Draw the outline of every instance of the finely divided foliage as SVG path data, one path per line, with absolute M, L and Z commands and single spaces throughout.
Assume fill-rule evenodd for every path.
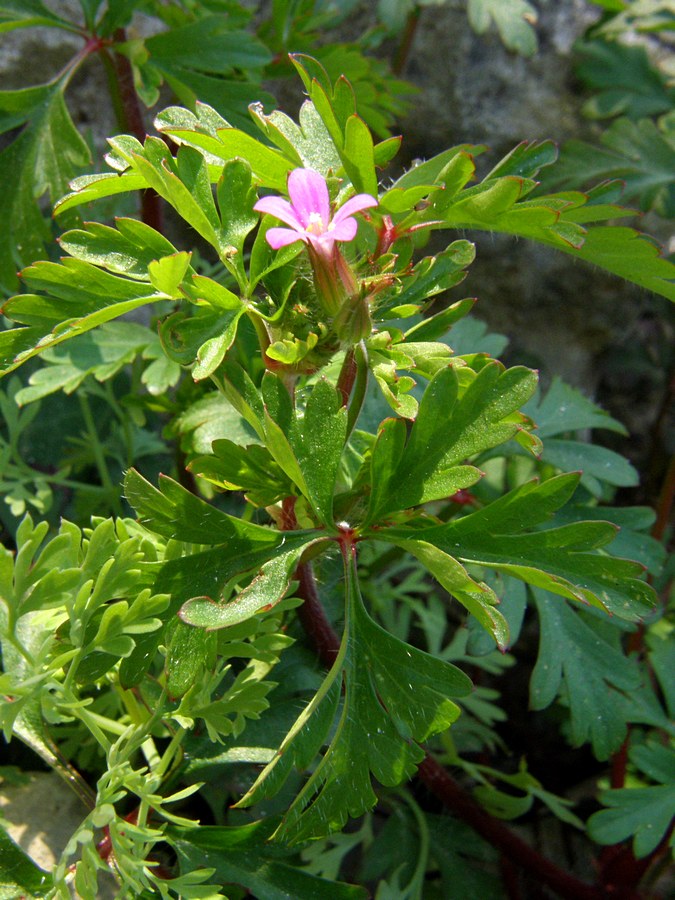
M 463 720 L 480 740 L 494 741 L 492 696 L 473 688 L 461 665 L 470 657 L 441 638 L 448 625 L 483 648 L 470 667 L 507 665 L 500 656 L 516 642 L 527 598 L 541 621 L 540 655 L 531 683 L 532 705 L 541 710 L 558 698 L 568 709 L 572 744 L 590 740 L 600 760 L 617 750 L 638 715 L 626 698 L 640 683 L 637 665 L 622 650 L 621 634 L 653 616 L 657 600 L 640 564 L 611 554 L 618 530 L 596 501 L 631 475 L 611 454 L 592 459 L 579 429 L 621 427 L 585 399 L 557 384 L 537 398 L 537 373 L 476 352 L 454 353 L 452 328 L 472 307 L 461 300 L 430 314 L 432 299 L 461 282 L 475 250 L 455 233 L 474 228 L 529 238 L 605 268 L 666 297 L 675 298 L 675 268 L 637 231 L 601 224 L 625 214 L 604 192 L 535 194 L 537 172 L 556 158 L 552 144 L 521 145 L 473 185 L 478 147 L 456 147 L 412 169 L 380 193 L 377 175 L 396 149 L 394 141 L 374 142 L 344 78 L 333 84 L 316 62 L 294 60 L 308 94 L 297 125 L 281 114 L 251 110 L 258 137 L 204 105 L 165 110 L 155 122 L 162 137 L 110 139 L 109 172 L 78 179 L 56 209 L 57 217 L 120 193 L 152 188 L 208 246 L 218 268 L 205 267 L 192 250 L 180 250 L 148 225 L 123 217 L 111 224 L 84 223 L 62 237 L 63 261 L 37 261 L 21 273 L 26 290 L 3 307 L 16 326 L 0 333 L 3 370 L 8 373 L 35 356 L 44 361 L 22 392 L 26 404 L 58 388 L 73 391 L 89 376 L 104 382 L 134 359 L 157 403 L 187 370 L 182 390 L 193 398 L 174 424 L 193 480 L 159 476 L 159 488 L 132 468 L 125 477 L 125 496 L 137 518 L 95 519 L 83 530 L 64 520 L 55 536 L 27 516 L 16 535 L 17 552 L 0 556 L 0 631 L 4 668 L 0 720 L 7 738 L 18 735 L 70 778 L 82 758 L 66 742 L 76 728 L 97 757 L 102 775 L 86 792 L 93 807 L 52 873 L 37 872 L 13 844 L 6 851 L 19 889 L 65 897 L 68 868 L 75 861 L 75 887 L 83 897 L 95 897 L 100 873 L 111 859 L 124 896 L 221 897 L 235 883 L 258 897 L 362 897 L 363 890 L 297 863 L 297 845 L 342 829 L 350 817 L 367 816 L 379 799 L 397 804 L 396 788 L 414 775 L 436 735 L 453 763 L 479 774 L 461 755 Z M 415 601 L 424 631 L 435 613 L 439 627 L 425 650 L 391 597 L 380 609 L 361 580 L 390 551 L 417 569 L 427 599 Z M 229 766 L 243 765 L 230 784 L 250 818 L 198 827 L 182 802 Z M 636 812 L 625 794 L 609 791 L 591 829 L 602 843 L 635 835 L 637 854 L 653 851 L 645 805 Z M 333 626 L 340 634 L 326 673 L 310 666 L 294 644 L 323 591 Z M 181 47 L 180 30 L 154 39 L 156 69 L 142 68 L 140 48 L 128 47 L 151 92 L 161 79 L 179 83 L 199 61 L 168 52 Z M 636 765 L 659 785 L 647 788 L 657 834 L 665 833 L 664 748 L 648 742 L 634 752 Z M 541 799 L 567 822 L 572 813 L 523 772 L 512 784 Z M 420 260 L 411 257 L 431 231 L 449 232 L 448 249 Z M 160 331 L 112 320 L 142 307 L 158 317 Z M 501 18 L 495 4 L 475 2 L 469 7 L 478 27 Z M 507 810 L 509 798 L 482 775 L 482 801 Z M 658 553 L 644 536 L 625 548 L 658 567 Z M 176 865 L 168 873 L 152 852 L 161 842 L 173 850 Z M 247 506 L 214 502 L 214 493 L 242 492 Z M 428 817 L 410 800 L 422 835 Z M 651 725 L 665 720 L 655 695 Z M 561 475 L 562 461 L 585 471 Z M 522 43 L 527 30 L 504 32 Z M 92 842 L 98 828 L 108 851 Z

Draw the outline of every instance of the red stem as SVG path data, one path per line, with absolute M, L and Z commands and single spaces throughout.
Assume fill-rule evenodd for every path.
M 392 63 L 392 70 L 395 75 L 399 76 L 402 74 L 408 59 L 414 38 L 418 27 L 421 11 L 419 6 L 416 3 L 407 17 L 403 32 L 402 38 Z
M 119 91 L 125 126 L 142 144 L 145 140 L 147 134 L 138 97 L 136 92 L 131 64 L 127 57 L 115 51 L 112 60 Z M 163 220 L 160 199 L 154 190 L 148 189 L 141 192 L 141 220 L 163 234 Z M 125 29 L 121 28 L 115 31 L 114 37 L 115 43 L 124 43 L 126 39 Z

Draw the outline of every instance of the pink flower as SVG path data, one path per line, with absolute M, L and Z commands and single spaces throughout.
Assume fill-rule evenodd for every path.
M 329 194 L 325 179 L 321 174 L 311 169 L 297 168 L 290 173 L 288 179 L 288 191 L 291 203 L 279 197 L 264 197 L 255 204 L 254 210 L 270 214 L 290 226 L 290 228 L 271 227 L 266 234 L 266 239 L 274 250 L 301 240 L 307 244 L 322 258 L 332 257 L 335 241 L 352 241 L 357 231 L 357 222 L 353 214 L 377 205 L 378 200 L 367 194 L 358 194 L 345 202 L 331 218 Z

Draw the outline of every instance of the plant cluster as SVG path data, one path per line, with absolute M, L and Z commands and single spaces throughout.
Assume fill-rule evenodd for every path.
M 468 317 L 475 301 L 456 295 L 476 252 L 465 230 L 498 232 L 541 243 L 674 300 L 675 268 L 646 237 L 613 221 L 626 217 L 616 184 L 552 193 L 538 190 L 539 171 L 557 162 L 553 143 L 521 144 L 486 173 L 476 174 L 484 146 L 455 146 L 389 180 L 382 173 L 398 151 L 399 139 L 371 134 L 351 83 L 308 56 L 294 55 L 291 60 L 307 94 L 297 120 L 253 102 L 248 123 L 204 103 L 166 109 L 155 118 L 156 136 L 111 137 L 106 171 L 76 178 L 56 206 L 57 221 L 71 222 L 59 242 L 63 259 L 39 259 L 22 268 L 20 292 L 2 306 L 9 327 L 0 333 L 0 366 L 7 375 L 26 365 L 26 383 L 12 373 L 2 400 L 8 427 L 3 450 L 14 518 L 24 516 L 0 552 L 0 717 L 5 739 L 20 739 L 79 791 L 87 811 L 52 873 L 41 870 L 0 829 L 0 865 L 6 896 L 95 898 L 112 871 L 120 897 L 367 897 L 501 897 L 520 872 L 561 897 L 636 896 L 639 885 L 656 880 L 673 840 L 673 647 L 663 546 L 668 493 L 658 510 L 610 505 L 615 489 L 636 484 L 638 474 L 620 455 L 583 439 L 590 430 L 622 431 L 622 424 L 558 379 L 542 392 L 534 370 L 497 361 L 504 344 Z M 585 747 L 606 781 L 585 822 L 569 797 L 558 796 L 557 761 L 537 766 L 534 744 L 514 766 L 506 746 L 502 694 L 517 665 L 528 672 L 530 708 L 572 748 Z M 22 458 L 21 443 L 39 407 L 67 393 L 77 396 L 86 433 L 81 449 L 101 482 L 86 488 L 66 468 L 43 477 Z M 589 837 L 605 849 L 574 875 L 518 837 L 506 822 L 524 817 Z M 109 199 L 151 192 L 186 225 L 185 250 L 151 222 L 126 215 L 106 221 Z M 187 77 L 161 68 L 156 42 L 152 65 L 136 47 L 120 46 L 138 70 L 141 87 Z M 75 492 L 74 514 L 52 529 L 43 515 L 54 487 Z M 185 4 L 177 28 L 205 28 L 194 4 Z M 103 443 L 97 412 L 104 409 L 115 423 Z M 442 251 L 424 254 L 430 235 L 446 235 Z M 43 15 L 41 3 L 0 7 Z M 105 222 L 74 219 L 83 210 Z M 114 483 L 125 469 L 123 498 Z

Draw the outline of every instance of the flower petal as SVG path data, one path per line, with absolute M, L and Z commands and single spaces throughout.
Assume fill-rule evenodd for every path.
M 278 228 L 274 227 L 267 230 L 265 237 L 269 245 L 276 250 L 293 243 L 297 241 L 302 241 L 307 243 L 307 236 L 302 232 L 284 228 Z
M 274 216 L 298 231 L 304 231 L 304 226 L 297 216 L 291 204 L 284 199 L 274 196 L 261 197 L 252 208 L 256 211 L 266 213 Z
M 358 226 L 357 220 L 351 217 L 336 222 L 334 219 L 327 233 L 333 240 L 342 241 L 352 241 L 356 235 Z
M 356 195 L 345 202 L 336 212 L 333 218 L 333 224 L 336 224 L 348 217 L 367 208 L 371 208 L 378 205 L 378 200 L 370 195 L 361 193 Z
M 330 204 L 328 191 L 325 179 L 321 174 L 312 169 L 297 168 L 293 170 L 288 176 L 288 189 L 294 213 L 302 224 L 302 228 L 307 228 L 312 222 L 312 215 L 319 215 L 326 229 L 330 219 Z

